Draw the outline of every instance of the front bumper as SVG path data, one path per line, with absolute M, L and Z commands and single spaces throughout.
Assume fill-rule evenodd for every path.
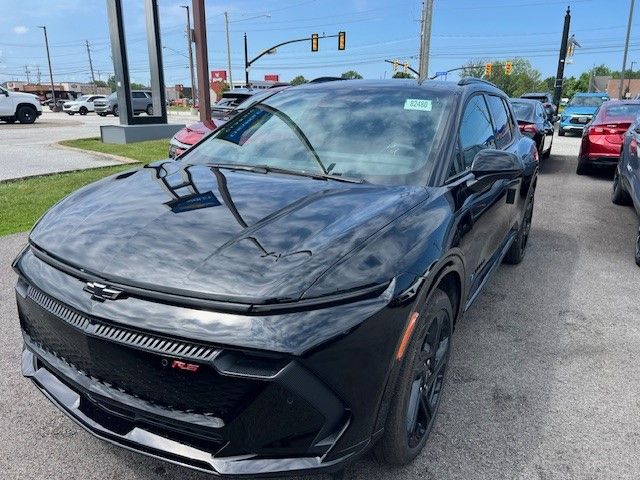
M 346 319 L 357 314 L 365 319 L 357 329 L 348 329 L 329 342 L 307 348 L 307 353 L 291 354 L 282 349 L 295 339 L 305 342 L 313 332 L 303 329 L 304 334 L 283 338 L 282 326 L 305 313 L 268 316 L 269 330 L 244 329 L 239 315 L 226 315 L 216 328 L 214 314 L 202 318 L 213 338 L 220 337 L 217 329 L 237 329 L 239 341 L 243 331 L 258 345 L 273 345 L 271 352 L 234 345 L 214 345 L 205 335 L 191 341 L 187 332 L 178 328 L 177 318 L 189 319 L 187 309 L 130 298 L 105 303 L 88 302 L 88 310 L 77 302 L 90 296 L 81 290 L 84 284 L 26 253 L 14 265 L 20 276 L 15 292 L 25 346 L 21 370 L 57 406 L 89 432 L 112 443 L 177 464 L 223 476 L 276 476 L 288 472 L 338 470 L 365 450 L 381 431 L 380 409 L 396 344 L 389 338 L 398 338 L 410 306 L 388 307 L 389 297 L 331 308 L 326 314 L 331 319 Z M 129 320 L 141 314 L 161 320 L 174 334 L 147 330 L 148 324 L 137 321 L 141 328 L 133 326 Z M 174 360 L 199 367 L 196 373 L 168 368 Z M 327 320 L 313 310 L 309 317 L 326 328 Z M 109 311 L 119 321 L 103 320 Z M 183 332 L 188 338 L 175 338 L 175 332 Z M 55 299 L 68 298 L 69 304 Z M 228 321 L 237 319 L 233 328 Z
M 94 109 L 95 113 L 101 114 L 105 113 L 103 114 L 111 113 L 112 111 L 111 107 L 108 105 L 98 105 L 94 104 Z

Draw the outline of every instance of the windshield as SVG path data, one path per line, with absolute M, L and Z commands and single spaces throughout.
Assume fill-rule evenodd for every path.
M 518 102 L 512 101 L 512 105 L 513 111 L 518 121 L 529 121 L 532 119 L 534 112 L 534 105 L 530 103 L 526 102 Z
M 318 86 L 302 90 L 294 89 L 278 92 L 260 104 L 251 107 L 237 116 L 182 158 L 184 162 L 211 164 L 263 165 L 309 173 L 323 173 L 385 184 L 423 184 L 434 163 L 433 154 L 438 142 L 444 138 L 443 131 L 451 104 L 451 92 L 431 91 L 422 87 L 396 89 L 352 88 L 327 88 Z
M 603 103 L 609 99 L 607 97 L 593 96 L 574 96 L 571 100 L 566 106 L 573 107 L 599 107 Z
M 640 114 L 640 104 L 627 104 L 621 103 L 619 104 L 613 104 L 607 107 L 597 116 L 605 123 L 622 122 L 629 123 L 633 122 Z

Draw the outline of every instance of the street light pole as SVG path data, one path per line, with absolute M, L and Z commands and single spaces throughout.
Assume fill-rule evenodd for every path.
M 635 0 L 631 0 L 627 28 L 625 45 L 623 57 L 623 61 L 619 89 L 619 99 L 623 99 L 623 85 L 625 73 L 628 50 L 630 38 L 631 25 L 632 21 Z
M 224 12 L 225 20 L 226 37 L 227 47 L 228 73 L 228 83 L 231 90 L 233 89 L 232 76 L 231 57 L 230 42 L 229 29 L 228 12 L 226 11 Z
M 245 68 L 245 88 L 249 88 L 249 73 L 248 54 L 247 35 L 245 31 L 244 36 L 244 46 Z
M 559 56 L 557 73 L 555 81 L 554 96 L 553 102 L 557 110 L 559 107 L 560 101 L 562 93 L 564 70 L 567 52 L 568 40 L 568 36 L 570 25 L 571 16 L 570 7 L 568 7 L 564 19 L 564 26 L 561 43 L 560 54 Z
M 196 93 L 196 88 L 194 72 L 194 66 L 192 52 L 192 37 L 191 33 L 190 12 L 189 6 L 180 6 L 186 10 L 187 27 L 187 35 L 188 53 L 190 73 L 191 85 L 191 93 L 192 109 L 195 105 Z
M 51 89 L 52 93 L 52 107 L 53 111 L 57 111 L 57 108 L 55 94 L 55 90 L 52 73 L 52 68 L 51 64 L 49 46 L 46 26 L 38 26 L 38 28 L 43 28 L 46 49 L 50 76 Z

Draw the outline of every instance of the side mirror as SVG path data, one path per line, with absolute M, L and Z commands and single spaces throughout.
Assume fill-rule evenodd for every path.
M 8 91 L 2 90 L 2 94 L 7 97 L 9 96 L 9 92 Z
M 497 180 L 504 179 L 508 180 L 516 178 L 522 175 L 523 171 L 523 166 L 519 158 L 513 153 L 501 150 L 493 149 L 483 149 L 476 154 L 471 166 L 471 172 L 475 177 L 474 187 L 482 189 L 493 183 Z

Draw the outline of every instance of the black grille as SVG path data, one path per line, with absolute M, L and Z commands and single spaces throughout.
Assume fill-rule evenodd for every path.
M 265 383 L 255 380 L 222 376 L 208 363 L 198 363 L 199 367 L 197 373 L 170 368 L 173 357 L 204 360 L 214 357 L 217 351 L 214 347 L 193 344 L 108 325 L 78 313 L 30 286 L 28 300 L 21 302 L 21 318 L 22 328 L 32 340 L 45 350 L 63 360 L 82 373 L 111 387 L 166 408 L 220 417 L 227 422 L 263 389 Z

